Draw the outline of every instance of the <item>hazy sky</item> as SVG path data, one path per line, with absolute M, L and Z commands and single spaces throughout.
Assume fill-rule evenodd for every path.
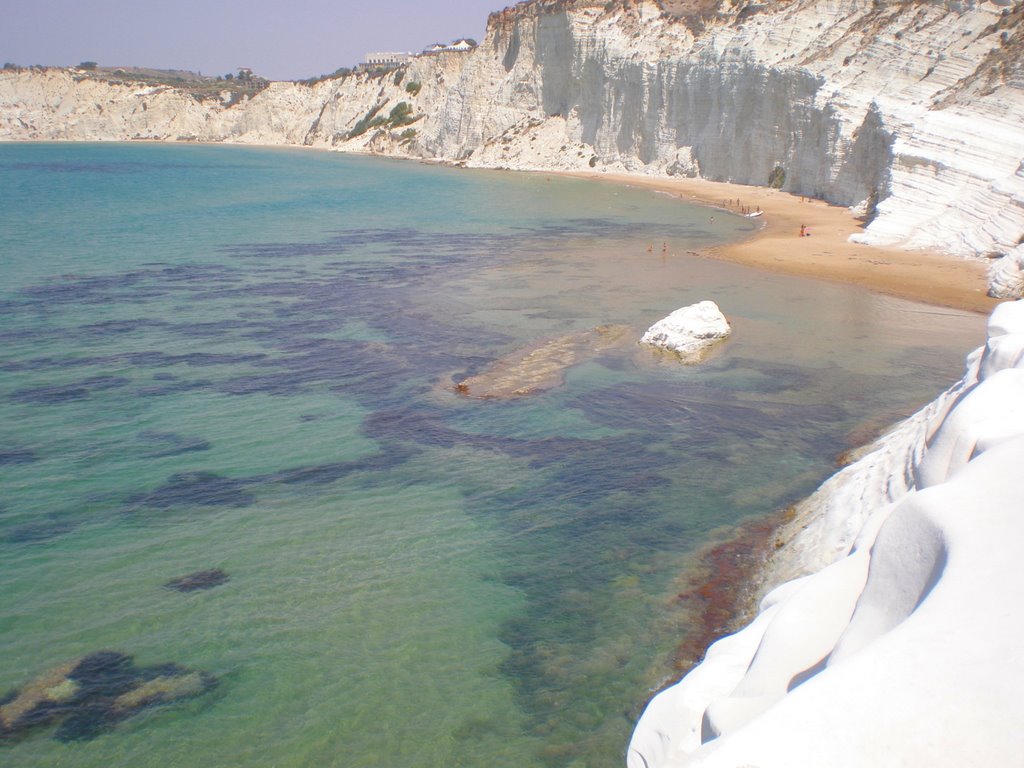
M 133 2 L 115 0 L 0 0 L 0 63 L 74 65 L 91 59 L 103 66 L 140 66 L 188 69 L 209 74 L 224 74 L 245 66 L 270 79 L 303 79 L 359 63 L 369 51 L 418 51 L 433 42 L 447 42 L 463 36 L 482 41 L 488 13 L 513 4 L 514 0 L 257 0 L 137 0 Z

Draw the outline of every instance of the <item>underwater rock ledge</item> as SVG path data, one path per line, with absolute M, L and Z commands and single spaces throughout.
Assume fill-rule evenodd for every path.
M 89 740 L 109 731 L 121 722 L 151 707 L 201 695 L 216 686 L 217 678 L 205 672 L 191 670 L 173 663 L 144 667 L 137 666 L 131 656 L 117 651 L 98 651 L 57 666 L 34 678 L 21 688 L 10 692 L 0 699 L 0 744 L 23 739 L 50 726 L 57 726 L 53 738 L 66 742 Z

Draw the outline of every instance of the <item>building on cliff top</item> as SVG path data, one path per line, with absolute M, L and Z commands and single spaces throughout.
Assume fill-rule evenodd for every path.
M 414 58 L 414 54 L 410 52 L 372 52 L 365 55 L 365 61 L 358 66 L 364 69 L 393 68 L 406 64 Z
M 435 43 L 427 47 L 423 50 L 423 54 L 430 54 L 442 52 L 465 52 L 470 51 L 477 47 L 477 43 L 473 40 L 466 38 L 462 38 L 447 44 Z

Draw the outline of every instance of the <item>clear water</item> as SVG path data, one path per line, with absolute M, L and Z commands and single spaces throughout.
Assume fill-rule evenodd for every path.
M 641 190 L 534 175 L 475 172 L 299 151 L 159 145 L 0 145 L 0 694 L 63 662 L 100 649 L 123 650 L 143 665 L 172 661 L 217 675 L 219 686 L 203 697 L 148 710 L 91 740 L 61 743 L 47 729 L 0 747 L 4 766 L 619 766 L 638 708 L 665 676 L 682 626 L 672 596 L 699 547 L 737 523 L 795 501 L 832 472 L 835 455 L 929 400 L 961 373 L 963 354 L 981 339 L 982 318 L 877 297 L 836 285 L 783 278 L 686 255 L 694 249 L 744 235 L 750 223 Z M 702 366 L 685 367 L 628 344 L 571 369 L 564 386 L 514 402 L 471 401 L 452 394 L 451 383 L 524 344 L 612 322 L 642 329 L 674 308 L 713 297 L 734 322 L 735 336 Z M 229 583 L 184 595 L 161 586 L 172 578 L 205 568 L 223 568 Z

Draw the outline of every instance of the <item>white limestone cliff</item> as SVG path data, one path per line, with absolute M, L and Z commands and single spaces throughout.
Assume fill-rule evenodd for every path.
M 990 318 L 987 344 L 968 357 L 966 374 L 958 384 L 873 446 L 861 459 L 836 475 L 802 506 L 783 535 L 790 540 L 775 556 L 775 574 L 794 577 L 765 596 L 758 617 L 745 629 L 714 644 L 694 671 L 653 699 L 636 728 L 628 753 L 629 768 L 782 766 L 1019 765 L 1022 757 L 1020 688 L 1024 687 L 1024 662 L 1018 648 L 1024 620 L 1014 601 L 1024 588 L 1024 571 L 1014 544 L 1024 536 L 1024 489 L 1017 476 L 1024 447 L 1024 301 L 1000 305 Z
M 874 218 L 860 238 L 869 243 L 942 250 L 959 256 L 1003 258 L 1024 240 L 1024 1 L 1014 0 L 831 0 L 682 2 L 678 0 L 532 0 L 491 16 L 485 41 L 475 51 L 416 57 L 400 78 L 359 73 L 310 85 L 281 82 L 235 105 L 197 99 L 170 88 L 107 84 L 75 71 L 0 71 L 0 139 L 156 139 L 299 145 L 436 159 L 478 166 L 529 169 L 603 169 L 652 174 L 679 174 L 765 186 L 771 173 L 783 189 L 853 207 Z M 403 100 L 412 108 L 415 124 L 378 126 L 353 137 L 350 132 L 366 116 L 385 116 Z M 995 292 L 1020 291 L 1019 281 L 1004 279 L 999 265 Z

